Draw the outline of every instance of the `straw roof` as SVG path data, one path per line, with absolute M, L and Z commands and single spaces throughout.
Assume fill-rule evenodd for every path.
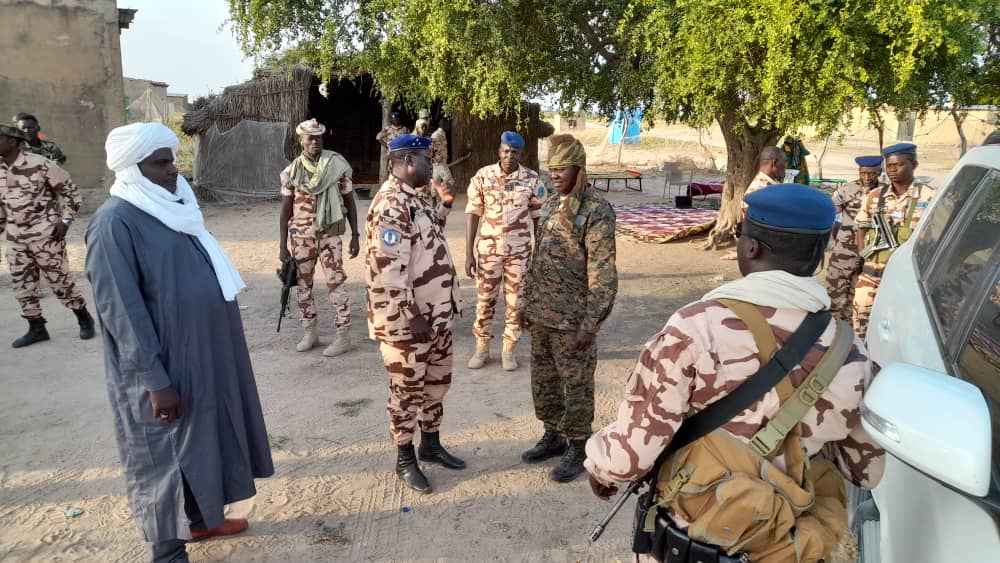
M 207 132 L 214 124 L 221 131 L 229 130 L 243 120 L 270 122 L 283 122 L 291 124 L 289 135 L 294 134 L 294 125 L 306 119 L 309 113 L 309 90 L 316 76 L 310 67 L 301 65 L 273 70 L 257 70 L 254 78 L 243 83 L 225 88 L 222 94 L 210 102 L 205 108 L 189 111 L 184 117 L 182 129 L 188 136 Z

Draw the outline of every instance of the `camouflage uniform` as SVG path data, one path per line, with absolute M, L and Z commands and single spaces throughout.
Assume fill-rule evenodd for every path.
M 758 190 L 779 183 L 763 172 L 758 172 L 745 191 L 744 196 L 748 195 Z M 746 202 L 741 202 L 742 209 L 745 213 L 747 206 Z
M 856 235 L 855 218 L 869 190 L 858 181 L 844 184 L 836 190 L 832 197 L 835 206 L 842 217 L 827 268 L 827 283 L 831 304 L 830 310 L 843 320 L 852 321 L 853 311 L 854 288 L 857 276 L 856 269 L 858 258 Z
M 882 190 L 886 190 L 884 201 L 884 212 L 895 228 L 902 227 L 912 201 L 915 204 L 909 228 L 915 228 L 934 195 L 934 190 L 930 185 L 913 183 L 901 197 L 897 196 L 890 186 L 870 191 L 854 219 L 858 228 L 872 228 L 873 215 L 877 212 L 878 202 Z M 855 291 L 853 324 L 856 332 L 863 340 L 866 335 L 873 302 L 886 264 L 869 260 L 864 263 L 863 272 L 859 275 Z
M 39 275 L 44 277 L 62 304 L 73 310 L 85 309 L 86 303 L 70 274 L 65 240 L 57 241 L 51 238 L 53 224 L 63 219 L 71 221 L 79 210 L 81 203 L 79 191 L 66 172 L 54 162 L 42 156 L 21 152 L 11 166 L 0 160 L 0 231 L 5 229 L 8 242 L 7 257 L 12 277 L 12 284 L 24 318 L 31 319 L 41 317 Z
M 423 432 L 437 432 L 443 416 L 443 399 L 448 390 L 452 375 L 452 318 L 457 309 L 456 276 L 441 222 L 449 210 L 441 204 L 435 209 L 411 187 L 391 175 L 373 199 L 366 218 L 366 281 L 369 336 L 380 343 L 380 350 L 390 381 L 388 407 L 392 439 L 397 446 L 410 444 L 418 421 Z M 410 332 L 410 321 L 418 315 L 424 316 L 432 327 L 432 337 L 428 343 L 415 343 Z
M 402 125 L 396 126 L 391 124 L 384 127 L 381 131 L 379 135 L 383 144 L 386 145 L 398 136 L 409 133 L 409 129 Z
M 429 155 L 433 165 L 434 177 L 442 181 L 452 189 L 454 181 L 448 165 L 448 144 L 446 132 L 442 129 L 438 127 L 431 135 L 431 145 L 429 149 Z
M 588 185 L 580 192 L 564 197 L 553 196 L 544 203 L 536 230 L 536 245 L 524 284 L 522 299 L 525 317 L 531 324 L 532 347 L 531 354 L 532 391 L 536 417 L 544 423 L 546 431 L 556 433 L 571 440 L 584 440 L 590 435 L 594 411 L 594 373 L 596 366 L 596 344 L 584 351 L 573 351 L 572 344 L 578 329 L 595 333 L 611 311 L 618 288 L 618 278 L 615 262 L 615 215 L 611 205 Z
M 506 309 L 503 337 L 506 341 L 517 342 L 521 336 L 516 317 L 517 304 L 531 251 L 532 221 L 539 217 L 545 195 L 545 189 L 536 172 L 520 165 L 513 174 L 505 174 L 498 163 L 480 169 L 470 181 L 466 213 L 481 216 L 477 241 L 477 305 L 473 333 L 477 338 L 490 339 L 495 308 L 502 284 Z
M 650 471 L 660 453 L 666 448 L 684 419 L 714 403 L 739 387 L 761 367 L 755 340 L 743 321 L 731 310 L 713 299 L 689 304 L 673 314 L 662 330 L 647 342 L 625 387 L 625 399 L 612 423 L 597 433 L 587 442 L 585 468 L 599 481 L 607 485 L 626 483 L 639 479 Z M 862 341 L 856 338 L 846 362 L 823 394 L 801 421 L 801 443 L 809 458 L 821 452 L 854 482 L 868 488 L 879 482 L 884 465 L 884 451 L 876 446 L 860 425 L 860 405 L 863 393 L 872 378 L 871 365 Z M 780 407 L 778 389 L 772 389 L 759 401 L 722 426 L 725 432 L 745 444 L 776 415 Z M 790 308 L 757 307 L 774 330 L 779 345 L 791 335 L 805 317 L 805 311 Z M 832 321 L 813 348 L 789 375 L 793 386 L 800 386 L 834 340 L 836 323 Z M 771 460 L 778 469 L 786 471 L 785 457 L 782 451 Z M 672 514 L 679 527 L 685 528 L 688 522 Z
M 41 156 L 53 161 L 61 165 L 67 161 L 66 157 L 56 144 L 47 140 L 40 140 L 39 146 L 35 146 L 27 141 L 22 141 L 20 147 L 21 151 Z
M 336 310 L 336 328 L 345 328 L 351 326 L 350 303 L 345 283 L 346 279 L 343 258 L 343 247 L 341 237 L 323 231 L 317 232 L 315 224 L 318 198 L 294 187 L 291 178 L 293 165 L 291 164 L 281 172 L 281 196 L 293 198 L 293 212 L 288 224 L 288 236 L 291 256 L 298 261 L 297 303 L 301 314 L 301 324 L 304 329 L 314 328 L 318 320 L 313 295 L 314 278 L 317 262 L 321 262 L 326 278 L 329 302 Z M 342 196 L 352 193 L 352 180 L 347 174 L 339 179 L 339 191 Z M 307 169 L 304 173 L 309 176 Z

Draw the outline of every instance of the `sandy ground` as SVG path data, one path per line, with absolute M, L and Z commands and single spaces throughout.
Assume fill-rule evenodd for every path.
M 501 371 L 497 361 L 474 373 L 464 367 L 474 345 L 470 332 L 475 294 L 472 281 L 462 279 L 465 314 L 455 322 L 455 380 L 446 402 L 443 438 L 452 451 L 469 462 L 467 471 L 427 468 L 436 493 L 425 497 L 400 486 L 392 470 L 394 452 L 389 441 L 385 408 L 387 381 L 375 344 L 366 338 L 361 260 L 346 263 L 357 350 L 341 358 L 325 359 L 319 352 L 295 353 L 294 346 L 300 335 L 296 321 L 286 319 L 282 333 L 275 334 L 279 287 L 275 276 L 277 203 L 207 208 L 206 219 L 249 283 L 239 300 L 277 468 L 274 477 L 259 481 L 255 499 L 231 507 L 231 514 L 251 518 L 250 532 L 235 538 L 193 544 L 189 549 L 194 561 L 481 561 L 627 561 L 631 507 L 625 509 L 595 546 L 586 537 L 609 506 L 593 497 L 584 477 L 569 485 L 553 484 L 546 475 L 555 462 L 530 467 L 519 462 L 519 454 L 539 437 L 542 427 L 533 416 L 528 375 L 527 336 L 518 353 L 523 367 L 512 375 Z M 78 341 L 74 319 L 47 290 L 43 303 L 53 341 L 16 351 L 6 346 L 26 329 L 10 290 L 10 278 L 5 262 L 0 268 L 0 340 L 0 447 L 0 561 L 143 561 L 145 550 L 126 503 L 105 389 L 100 341 Z M 673 310 L 738 274 L 735 263 L 719 261 L 720 252 L 703 252 L 696 241 L 659 245 L 618 240 L 620 291 L 615 308 L 599 336 L 595 428 L 612 419 L 628 373 L 643 343 L 661 328 Z M 626 165 L 652 173 L 670 154 L 698 158 L 724 156 L 716 143 L 703 150 L 691 130 L 657 131 L 673 138 L 668 148 L 627 148 Z M 853 178 L 852 157 L 874 149 L 849 145 L 833 147 L 825 162 L 826 176 Z M 89 299 L 91 290 L 82 276 L 84 217 L 71 228 L 69 252 L 77 279 Z M 662 180 L 647 179 L 645 193 L 612 191 L 612 202 L 661 201 Z M 957 157 L 944 148 L 936 158 L 925 158 L 921 172 L 941 180 Z M 454 213 L 446 229 L 454 256 L 464 257 L 464 216 Z M 332 335 L 333 310 L 325 301 L 326 289 L 317 285 L 324 342 Z M 591 163 L 614 163 L 617 153 L 605 148 L 592 151 Z M 720 178 L 720 174 L 701 169 L 694 179 Z M 84 511 L 73 519 L 65 514 L 71 506 Z

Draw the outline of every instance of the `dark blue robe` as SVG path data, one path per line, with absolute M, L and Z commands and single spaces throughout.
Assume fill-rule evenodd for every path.
M 195 237 L 176 232 L 124 200 L 112 197 L 96 212 L 86 232 L 86 273 L 91 283 L 103 337 L 108 390 L 130 506 L 147 542 L 192 538 L 184 505 L 183 481 L 187 483 L 209 530 L 223 523 L 223 505 L 252 497 L 256 492 L 253 479 L 274 474 L 269 445 L 237 301 L 225 302 L 208 255 Z M 182 419 L 168 424 L 154 419 L 147 391 L 173 386 L 180 396 Z

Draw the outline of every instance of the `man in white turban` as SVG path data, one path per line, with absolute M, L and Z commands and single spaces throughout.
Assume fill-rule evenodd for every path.
M 308 351 L 318 343 L 318 317 L 313 296 L 313 286 L 317 263 L 321 264 L 325 275 L 330 303 L 336 310 L 336 336 L 322 354 L 329 357 L 341 355 L 353 349 L 349 336 L 351 322 L 350 303 L 346 287 L 346 275 L 344 267 L 342 235 L 350 228 L 349 257 L 356 258 L 360 251 L 355 200 L 353 195 L 352 168 L 343 156 L 323 147 L 323 136 L 327 129 L 314 118 L 299 124 L 296 129 L 302 152 L 280 175 L 282 201 L 279 222 L 279 259 L 283 262 L 294 257 L 298 271 L 297 299 L 304 335 L 295 347 L 298 352 Z
M 154 562 L 188 562 L 185 541 L 242 532 L 249 526 L 246 520 L 224 519 L 224 505 L 255 496 L 254 478 L 271 476 L 273 469 L 267 435 L 235 294 L 245 287 L 238 273 L 214 237 L 206 230 L 194 191 L 173 165 L 178 139 L 170 129 L 160 124 L 139 123 L 113 129 L 106 142 L 107 164 L 117 176 L 107 202 L 96 212 L 86 232 L 86 273 L 91 282 L 104 343 L 107 384 L 130 506 Z

